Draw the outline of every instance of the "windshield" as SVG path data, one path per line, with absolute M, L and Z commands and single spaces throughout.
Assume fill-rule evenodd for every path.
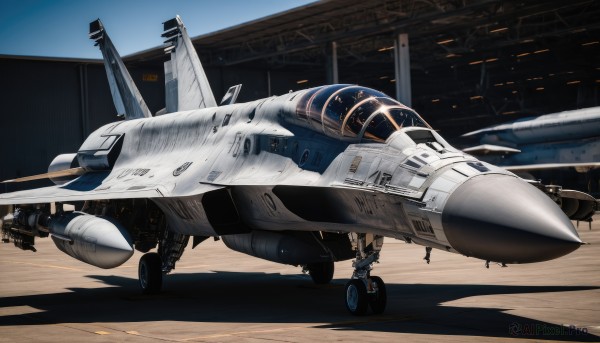
M 419 116 L 416 112 L 382 93 L 368 88 L 350 85 L 333 85 L 313 89 L 304 94 L 302 99 L 298 102 L 297 115 L 301 118 L 309 121 L 314 129 L 319 129 L 331 136 L 384 141 L 394 132 L 404 127 L 414 126 L 429 127 Z

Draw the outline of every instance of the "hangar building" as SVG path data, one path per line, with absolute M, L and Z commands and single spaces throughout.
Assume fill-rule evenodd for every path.
M 200 56 L 217 99 L 223 96 L 228 87 L 240 83 L 244 84 L 238 101 L 246 101 L 328 83 L 346 83 L 359 84 L 378 89 L 411 105 L 433 126 L 451 141 L 460 134 L 492 124 L 540 114 L 600 105 L 600 2 L 591 0 L 556 1 L 444 0 L 373 0 L 369 1 L 331 0 L 317 2 L 204 35 L 193 37 L 193 42 Z M 58 154 L 76 151 L 86 136 L 100 125 L 117 120 L 101 60 L 13 56 L 0 56 L 0 96 L 2 100 L 2 157 L 1 180 L 45 172 L 51 160 Z M 163 62 L 168 58 L 161 45 L 123 58 L 152 113 L 164 108 L 164 85 Z M 19 184 L 5 185 L 0 192 L 18 190 Z

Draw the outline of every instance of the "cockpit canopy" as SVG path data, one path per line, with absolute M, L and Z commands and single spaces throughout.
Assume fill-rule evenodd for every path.
M 317 130 L 321 130 L 328 136 L 371 140 L 383 142 L 394 132 L 404 127 L 421 127 L 430 128 L 428 124 L 414 111 L 391 98 L 383 93 L 364 87 L 352 85 L 338 85 L 314 88 L 303 94 L 299 101 L 296 109 L 298 117 L 309 122 L 311 127 Z

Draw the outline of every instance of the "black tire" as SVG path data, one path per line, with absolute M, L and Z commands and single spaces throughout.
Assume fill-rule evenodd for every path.
M 312 279 L 315 284 L 328 284 L 333 279 L 334 271 L 334 261 L 330 261 L 326 262 L 308 264 L 307 268 Z
M 385 284 L 381 278 L 377 276 L 371 276 L 370 279 L 373 287 L 377 288 L 377 292 L 369 294 L 369 304 L 371 308 L 375 314 L 380 314 L 384 312 L 386 307 L 387 299 L 387 294 Z
M 350 279 L 347 283 L 345 287 L 345 302 L 347 310 L 353 315 L 360 316 L 365 315 L 368 309 L 368 297 L 367 290 L 365 284 L 362 280 L 356 279 Z
M 160 292 L 162 287 L 162 261 L 160 255 L 157 253 L 145 253 L 139 261 L 138 272 L 138 277 L 140 286 L 142 290 L 143 294 L 155 294 Z

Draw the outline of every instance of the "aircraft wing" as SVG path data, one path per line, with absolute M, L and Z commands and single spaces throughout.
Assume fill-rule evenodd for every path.
M 46 173 L 29 176 L 13 179 L 7 180 L 0 182 L 1 183 L 11 183 L 31 181 L 36 180 L 45 179 L 49 178 L 49 179 L 62 177 L 69 176 L 77 176 L 85 174 L 85 170 L 79 166 L 75 168 L 71 168 L 66 170 L 61 170 L 53 172 Z
M 188 191 L 184 194 L 179 192 L 174 192 L 175 185 L 155 183 L 156 184 L 146 184 L 123 182 L 116 178 L 109 178 L 109 172 L 90 172 L 66 184 L 13 192 L 4 194 L 0 194 L 0 205 L 31 204 L 58 202 L 70 202 L 92 200 L 115 199 L 154 198 L 185 196 L 204 193 L 223 188 L 224 187 L 207 184 L 197 184 L 192 187 L 187 187 Z
M 600 162 L 585 162 L 581 163 L 555 163 L 533 164 L 526 165 L 504 166 L 501 167 L 505 169 L 511 171 L 516 171 L 539 170 L 549 169 L 570 168 L 574 168 L 578 171 L 586 171 L 592 169 L 600 168 Z
M 517 153 L 521 152 L 521 150 L 504 146 L 493 145 L 489 144 L 485 144 L 477 146 L 463 149 L 464 152 L 471 154 L 481 155 L 484 154 L 502 154 Z

